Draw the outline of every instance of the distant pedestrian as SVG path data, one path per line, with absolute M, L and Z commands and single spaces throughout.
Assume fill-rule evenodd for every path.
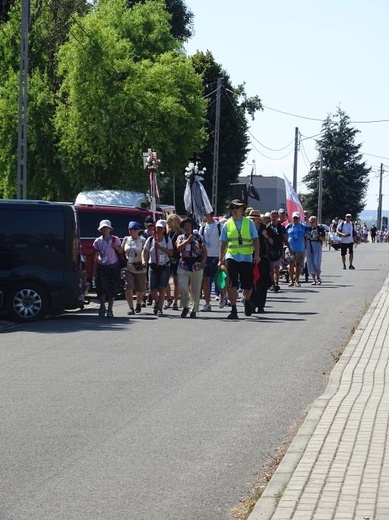
M 173 280 L 173 298 L 172 296 L 170 284 L 170 279 L 166 287 L 166 299 L 164 308 L 168 308 L 172 305 L 172 310 L 178 310 L 179 288 L 177 273 L 179 258 L 180 260 L 180 255 L 177 251 L 176 246 L 177 238 L 183 231 L 181 227 L 181 218 L 176 214 L 170 214 L 167 219 L 167 230 L 169 238 L 172 240 L 173 250 L 173 254 L 170 259 L 171 272 L 171 276 Z
M 103 234 L 93 242 L 94 251 L 93 273 L 96 277 L 96 287 L 97 295 L 100 300 L 99 316 L 104 318 L 105 314 L 109 318 L 113 318 L 113 306 L 115 299 L 121 288 L 121 284 L 120 267 L 118 254 L 121 246 L 119 238 L 111 234 L 113 229 L 110 220 L 102 220 L 99 225 L 98 230 Z M 105 307 L 108 302 L 108 308 Z
M 377 232 L 377 228 L 374 223 L 371 227 L 370 230 L 370 234 L 372 243 L 375 243 L 376 241 Z
M 122 247 L 127 259 L 127 266 L 122 269 L 122 277 L 124 281 L 124 292 L 129 308 L 127 314 L 130 315 L 139 314 L 141 311 L 142 300 L 146 290 L 146 267 L 142 259 L 142 253 L 146 240 L 145 236 L 140 236 L 141 225 L 135 221 L 130 221 L 128 225 L 129 235 L 123 238 Z M 133 302 L 134 290 L 136 294 L 136 307 L 134 311 L 134 302 Z
M 268 256 L 268 239 L 269 237 L 264 219 L 258 210 L 252 210 L 249 215 L 249 218 L 252 219 L 256 227 L 258 235 L 259 245 L 260 261 L 258 265 L 260 275 L 258 280 L 253 285 L 253 289 L 250 298 L 250 300 L 254 308 L 253 312 L 264 313 L 267 297 L 267 293 L 271 283 L 270 272 L 270 264 Z
M 300 221 L 300 216 L 299 212 L 294 212 L 292 215 L 292 223 L 285 227 L 287 231 L 290 255 L 289 272 L 290 279 L 289 286 L 301 287 L 300 278 L 301 270 L 304 265 L 305 257 L 305 236 L 307 232 L 307 226 Z
M 321 277 L 322 249 L 322 244 L 325 240 L 325 229 L 320 225 L 318 223 L 316 216 L 310 216 L 309 221 L 310 225 L 307 229 L 306 244 L 306 256 L 308 271 L 309 274 L 312 278 L 312 285 L 321 285 L 322 282 Z
M 220 244 L 219 240 L 221 232 L 221 224 L 214 219 L 214 213 L 210 212 L 205 215 L 205 222 L 200 231 L 200 233 L 204 240 L 207 248 L 207 258 L 204 270 L 203 283 L 202 285 L 205 302 L 205 304 L 200 310 L 208 312 L 212 310 L 211 303 L 211 285 L 213 282 L 218 268 Z M 219 306 L 221 308 L 225 307 L 226 301 L 224 290 L 222 290 L 220 295 Z
M 146 242 L 143 251 L 143 262 L 149 265 L 149 279 L 151 295 L 154 302 L 154 316 L 163 317 L 163 309 L 165 297 L 166 286 L 170 277 L 170 258 L 173 254 L 173 247 L 171 239 L 166 234 L 167 225 L 166 220 L 157 220 L 155 227 L 155 236 L 150 236 Z
M 289 222 L 287 218 L 286 212 L 284 208 L 280 208 L 278 211 L 279 217 L 279 221 L 285 228 L 289 223 Z
M 268 236 L 267 240 L 268 244 L 268 254 L 267 254 L 270 264 L 270 274 L 273 284 L 273 288 L 275 292 L 279 292 L 280 288 L 279 284 L 280 274 L 280 268 L 284 252 L 283 248 L 288 246 L 286 229 L 285 228 L 278 219 L 279 214 L 278 214 L 277 210 L 271 210 L 271 219 L 266 228 Z
M 343 269 L 346 269 L 346 256 L 348 251 L 349 257 L 349 269 L 354 270 L 355 268 L 353 264 L 354 252 L 354 243 L 356 239 L 356 232 L 354 223 L 352 221 L 352 216 L 349 212 L 346 216 L 346 220 L 340 222 L 337 229 L 337 233 L 341 238 L 341 254 Z

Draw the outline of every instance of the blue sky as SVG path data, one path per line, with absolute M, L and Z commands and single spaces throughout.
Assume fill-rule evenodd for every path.
M 376 209 L 379 189 L 379 168 L 381 163 L 386 164 L 383 180 L 383 209 L 389 210 L 389 129 L 388 70 L 387 64 L 389 33 L 387 29 L 389 18 L 389 2 L 385 0 L 294 0 L 265 1 L 261 0 L 222 1 L 218 0 L 185 0 L 194 15 L 195 35 L 186 46 L 188 54 L 209 50 L 228 73 L 234 86 L 245 82 L 248 96 L 258 95 L 267 108 L 257 114 L 251 128 L 253 146 L 248 156 L 248 163 L 255 159 L 257 174 L 287 176 L 292 182 L 293 168 L 293 146 L 295 127 L 299 128 L 304 140 L 298 159 L 298 191 L 304 192 L 306 188 L 301 180 L 308 171 L 308 164 L 318 158 L 314 140 L 305 138 L 320 133 L 321 122 L 281 114 L 271 109 L 322 120 L 330 113 L 335 113 L 338 106 L 348 114 L 355 128 L 360 130 L 355 142 L 363 144 L 361 151 L 368 166 L 372 166 L 366 209 Z M 357 121 L 372 121 L 388 119 L 382 123 L 357 123 Z M 249 174 L 251 166 L 247 163 L 242 173 Z M 272 151 L 267 148 L 278 149 L 286 147 L 283 151 Z

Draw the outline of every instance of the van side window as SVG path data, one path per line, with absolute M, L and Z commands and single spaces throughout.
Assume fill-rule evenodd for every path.
M 41 265 L 50 270 L 57 268 L 58 262 L 62 264 L 65 247 L 64 238 L 64 217 L 62 211 L 51 211 L 43 217 L 42 211 L 29 209 L 24 215 L 22 210 L 15 211 L 9 208 L 0 210 L 0 220 L 2 224 L 0 231 L 0 251 L 11 254 L 1 257 L 7 264 L 11 262 L 14 266 L 18 264 L 30 264 Z

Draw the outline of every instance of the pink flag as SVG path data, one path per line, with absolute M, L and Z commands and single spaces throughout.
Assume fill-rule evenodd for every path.
M 304 217 L 303 208 L 298 197 L 291 184 L 288 180 L 284 174 L 285 180 L 286 202 L 286 208 L 288 215 L 288 220 L 291 221 L 293 212 L 297 211 L 300 215 L 302 221 Z

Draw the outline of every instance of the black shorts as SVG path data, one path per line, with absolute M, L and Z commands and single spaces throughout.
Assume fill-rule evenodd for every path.
M 238 262 L 232 259 L 228 258 L 226 261 L 226 265 L 229 279 L 229 287 L 238 287 L 239 283 L 242 289 L 250 290 L 253 285 L 253 262 Z
M 346 256 L 348 250 L 349 254 L 353 254 L 353 249 L 354 243 L 352 242 L 350 243 L 341 243 L 341 256 Z

